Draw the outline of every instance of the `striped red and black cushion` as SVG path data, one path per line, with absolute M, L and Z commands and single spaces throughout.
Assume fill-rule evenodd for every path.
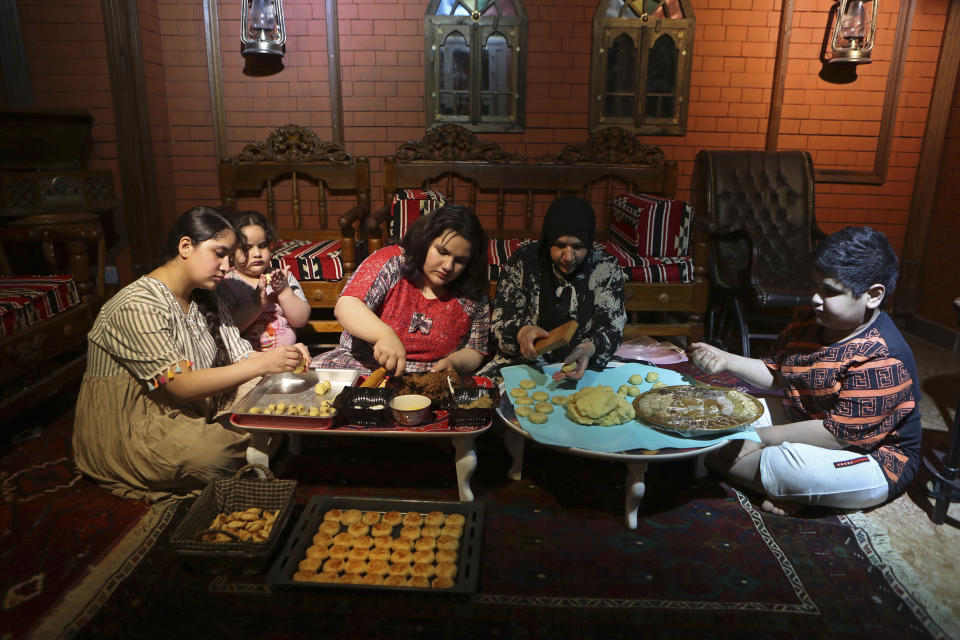
M 629 253 L 641 256 L 659 258 L 682 257 L 689 255 L 691 226 L 693 214 L 691 205 L 683 201 L 641 194 L 625 194 L 615 197 L 612 205 L 611 228 L 613 240 Z
M 72 275 L 50 275 L 48 276 L 0 276 L 0 336 L 7 336 L 23 328 L 42 321 L 79 304 L 80 298 Z
M 694 264 L 692 258 L 687 256 L 658 258 L 658 257 L 641 256 L 626 250 L 617 242 L 600 242 L 604 250 L 616 258 L 624 273 L 624 277 L 628 282 L 645 283 L 688 283 L 693 281 Z
M 313 241 L 305 240 L 293 240 L 280 243 L 279 247 L 275 249 L 271 263 L 274 268 L 278 268 L 282 264 L 286 264 L 298 281 L 341 281 L 344 276 L 340 240 L 330 240 Z M 357 256 L 358 262 L 362 260 L 365 254 L 365 241 L 357 242 Z

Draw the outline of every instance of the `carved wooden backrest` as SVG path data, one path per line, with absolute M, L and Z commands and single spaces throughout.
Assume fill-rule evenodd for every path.
M 369 209 L 369 160 L 363 156 L 352 156 L 340 145 L 323 141 L 312 131 L 299 125 L 289 124 L 273 130 L 264 142 L 247 144 L 238 154 L 219 165 L 219 186 L 224 208 L 227 212 L 237 211 L 239 198 L 255 198 L 264 202 L 260 207 L 255 204 L 248 207 L 262 211 L 284 238 L 333 238 L 345 233 L 353 234 L 351 224 L 358 218 L 340 215 L 347 209 L 362 217 Z M 336 224 L 331 225 L 330 214 L 338 214 Z
M 663 152 L 657 147 L 639 142 L 633 134 L 615 127 L 598 130 L 584 143 L 569 145 L 558 153 L 531 160 L 506 151 L 494 142 L 480 140 L 472 133 L 455 124 L 446 124 L 429 129 L 421 140 L 407 142 L 399 147 L 395 156 L 384 158 L 384 196 L 388 205 L 396 188 L 431 188 L 443 192 L 450 201 L 468 206 L 480 216 L 489 235 L 495 237 L 536 236 L 538 232 L 533 225 L 552 200 L 563 195 L 579 195 L 592 203 L 597 217 L 597 239 L 608 239 L 610 206 L 615 195 L 629 191 L 671 196 L 676 192 L 677 164 L 665 160 Z

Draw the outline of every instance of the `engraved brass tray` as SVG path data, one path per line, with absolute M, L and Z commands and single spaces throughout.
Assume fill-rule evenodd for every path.
M 659 429 L 685 437 L 722 434 L 743 430 L 762 416 L 764 411 L 763 404 L 755 398 L 739 390 L 716 387 L 680 385 L 651 389 L 640 395 L 632 402 L 638 419 Z

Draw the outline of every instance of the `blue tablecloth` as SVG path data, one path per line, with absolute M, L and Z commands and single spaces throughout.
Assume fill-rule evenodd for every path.
M 706 447 L 720 441 L 735 439 L 747 439 L 760 442 L 753 426 L 770 425 L 770 417 L 768 411 L 748 429 L 724 435 L 689 438 L 675 436 L 658 430 L 642 421 L 636 420 L 610 427 L 579 425 L 568 418 L 562 405 L 548 415 L 546 424 L 535 424 L 526 418 L 518 417 L 523 429 L 535 440 L 544 444 L 578 448 L 597 452 L 614 453 L 638 449 L 653 450 L 676 448 Z M 693 384 L 694 380 L 672 370 L 640 364 L 625 364 L 598 372 L 588 370 L 573 389 L 569 382 L 562 384 L 553 380 L 552 375 L 561 365 L 545 365 L 542 372 L 525 365 L 506 367 L 501 371 L 504 381 L 504 393 L 509 394 L 511 389 L 518 387 L 521 380 L 530 379 L 536 383 L 536 387 L 527 391 L 531 395 L 537 391 L 545 391 L 552 397 L 556 395 L 569 395 L 586 386 L 606 385 L 612 387 L 615 392 L 636 373 L 645 377 L 651 370 L 659 374 L 659 380 L 668 385 Z M 649 390 L 653 382 L 644 382 L 639 385 L 641 392 Z

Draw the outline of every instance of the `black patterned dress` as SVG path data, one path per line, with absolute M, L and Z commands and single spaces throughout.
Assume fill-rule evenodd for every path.
M 567 281 L 556 271 L 558 281 L 564 282 L 554 291 L 543 292 L 538 252 L 539 242 L 533 242 L 519 248 L 503 268 L 498 283 L 491 323 L 491 350 L 497 354 L 478 374 L 490 377 L 498 376 L 501 367 L 528 362 L 521 356 L 516 334 L 525 325 L 539 325 L 540 296 L 551 295 L 571 319 L 587 317 L 587 321 L 580 324 L 569 347 L 548 353 L 543 356 L 548 362 L 559 362 L 575 347 L 583 342 L 592 342 L 597 349 L 589 364 L 592 369 L 603 369 L 620 345 L 626 320 L 623 274 L 615 259 L 601 249 L 594 247 L 587 256 L 585 265 Z M 592 307 L 592 313 L 583 313 L 583 304 Z

